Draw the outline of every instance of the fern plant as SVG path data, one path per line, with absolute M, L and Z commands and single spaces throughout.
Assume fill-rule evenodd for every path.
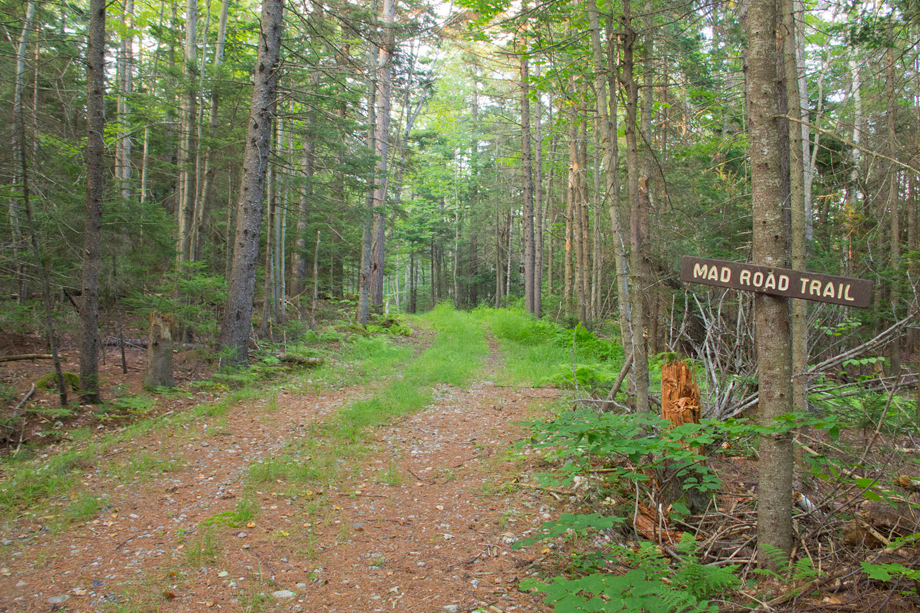
M 620 558 L 620 562 L 631 569 L 622 575 L 599 572 L 576 578 L 555 577 L 549 583 L 531 579 L 522 583 L 521 589 L 534 589 L 545 594 L 547 603 L 552 604 L 556 613 L 581 612 L 666 613 L 713 613 L 718 610 L 717 605 L 709 603 L 707 599 L 713 595 L 734 588 L 740 581 L 735 574 L 737 566 L 716 567 L 700 564 L 696 552 L 696 544 L 692 536 L 686 534 L 678 547 L 682 560 L 672 566 L 653 543 L 641 542 L 636 551 L 626 549 L 611 551 L 611 557 Z

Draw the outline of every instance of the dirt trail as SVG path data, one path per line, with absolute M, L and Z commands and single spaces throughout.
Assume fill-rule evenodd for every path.
M 337 409 L 367 394 L 364 388 L 350 388 L 320 395 L 280 393 L 274 406 L 266 399 L 241 404 L 224 415 L 127 442 L 85 471 L 80 492 L 71 492 L 55 503 L 59 509 L 83 491 L 106 497 L 108 507 L 92 520 L 55 530 L 55 513 L 0 528 L 0 611 L 222 611 L 545 611 L 542 598 L 516 590 L 519 580 L 533 572 L 534 552 L 513 551 L 510 544 L 551 516 L 536 494 L 505 487 L 520 467 L 505 454 L 510 443 L 525 433 L 516 422 L 533 417 L 544 401 L 556 397 L 556 390 L 503 388 L 481 379 L 466 389 L 441 386 L 431 407 L 373 431 L 374 447 L 346 479 L 323 492 L 291 492 L 280 482 L 252 492 L 261 512 L 244 526 L 202 525 L 203 521 L 236 508 L 251 464 L 273 457 L 287 445 L 310 435 L 311 425 L 328 419 Z M 489 369 L 498 366 L 494 346 Z

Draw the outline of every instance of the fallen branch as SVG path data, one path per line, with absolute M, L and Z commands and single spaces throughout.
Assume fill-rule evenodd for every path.
M 18 417 L 20 413 L 20 410 L 31 397 L 32 397 L 36 390 L 34 382 L 31 386 L 31 388 L 13 410 L 10 416 L 11 419 L 14 419 Z
M 604 403 L 601 407 L 602 411 L 608 411 L 608 403 L 612 403 L 623 382 L 631 368 L 633 359 L 633 353 L 630 351 L 619 374 L 610 391 L 605 399 Z
M 805 374 L 812 375 L 821 372 L 838 365 L 849 359 L 861 354 L 869 351 L 885 343 L 910 321 L 915 318 L 918 312 L 917 310 L 912 310 L 907 316 L 894 324 L 870 340 L 854 348 L 823 361 L 809 368 Z
M 27 360 L 46 359 L 51 359 L 54 357 L 50 354 L 20 354 L 22 355 L 0 356 L 0 362 L 21 361 Z

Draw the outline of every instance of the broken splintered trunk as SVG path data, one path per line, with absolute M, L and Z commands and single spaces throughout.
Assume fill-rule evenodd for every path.
M 175 329 L 173 316 L 152 311 L 150 318 L 150 327 L 148 336 L 147 357 L 147 365 L 144 380 L 144 387 L 149 390 L 153 390 L 159 387 L 176 387 L 172 371 L 172 361 L 173 339 Z
M 700 423 L 701 412 L 699 387 L 694 382 L 693 372 L 685 361 L 675 361 L 664 365 L 662 369 L 662 393 L 661 414 L 662 418 L 669 420 L 675 427 L 687 423 Z
M 694 380 L 693 372 L 686 361 L 675 361 L 664 365 L 662 369 L 662 390 L 661 417 L 671 422 L 673 428 L 688 423 L 700 424 L 701 412 L 700 391 Z M 658 479 L 660 486 L 659 503 L 665 510 L 674 502 L 686 496 L 688 505 L 694 512 L 700 507 L 705 507 L 708 501 L 706 496 L 695 487 L 685 488 L 686 472 L 676 465 L 666 463 L 666 467 L 658 469 Z M 704 449 L 695 450 L 699 455 L 703 455 Z

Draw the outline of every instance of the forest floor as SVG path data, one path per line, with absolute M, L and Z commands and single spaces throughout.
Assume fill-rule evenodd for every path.
M 206 411 L 192 419 L 165 421 L 170 425 L 136 430 L 125 426 L 115 440 L 110 427 L 102 427 L 87 441 L 63 441 L 42 449 L 42 457 L 65 453 L 108 436 L 102 456 L 79 460 L 76 486 L 32 507 L 0 528 L 0 611 L 361 611 L 546 611 L 542 596 L 518 591 L 519 580 L 538 571 L 540 560 L 534 550 L 512 550 L 511 544 L 551 517 L 553 500 L 537 491 L 508 487 L 535 463 L 511 446 L 528 432 L 519 422 L 541 416 L 558 396 L 558 391 L 497 385 L 493 376 L 503 365 L 496 343 L 490 342 L 488 359 L 472 384 L 463 387 L 435 386 L 433 403 L 421 411 L 408 413 L 377 426 L 352 447 L 330 448 L 319 433 L 344 406 L 373 394 L 386 380 L 334 389 L 298 385 L 233 403 L 226 412 Z M 129 390 L 139 385 L 141 354 L 132 355 L 134 369 L 121 376 L 114 349 L 109 349 L 106 377 Z M 333 477 L 314 474 L 309 486 L 279 465 L 301 463 L 306 470 L 335 472 Z M 208 399 L 204 393 L 174 401 L 169 412 L 188 411 Z M 22 380 L 41 366 L 22 365 Z
M 864 563 L 914 569 L 920 562 L 914 542 L 895 538 L 920 531 L 920 492 L 888 501 L 893 475 L 920 483 L 910 430 L 877 437 L 881 420 L 832 440 L 816 431 L 806 436 L 816 469 L 800 471 L 796 487 L 808 504 L 796 513 L 799 560 L 784 577 L 759 574 L 755 560 L 757 465 L 744 440 L 720 444 L 706 461 L 723 485 L 706 510 L 670 525 L 695 536 L 697 554 L 674 554 L 680 536 L 630 495 L 637 482 L 612 479 L 617 462 L 591 467 L 589 476 L 562 488 L 537 486 L 536 473 L 560 468 L 565 456 L 545 455 L 538 445 L 515 445 L 535 435 L 524 422 L 542 421 L 573 405 L 571 393 L 514 383 L 521 355 L 482 332 L 483 321 L 449 310 L 431 319 L 413 318 L 413 335 L 366 336 L 331 333 L 332 341 L 311 348 L 330 358 L 320 370 L 293 369 L 261 359 L 243 373 L 221 375 L 192 351 L 177 353 L 174 369 L 180 389 L 151 396 L 140 392 L 146 352 L 129 348 L 127 374 L 122 372 L 118 348 L 109 346 L 102 369 L 104 405 L 55 409 L 56 394 L 40 390 L 29 402 L 25 420 L 9 420 L 10 398 L 0 416 L 4 457 L 0 469 L 0 611 L 154 612 L 235 611 L 490 613 L 551 611 L 541 594 L 521 590 L 523 580 L 584 574 L 595 553 L 605 551 L 600 571 L 613 578 L 632 570 L 640 544 L 656 538 L 677 567 L 695 557 L 708 568 L 729 567 L 741 582 L 711 597 L 721 611 L 862 611 L 896 613 L 920 610 L 914 579 L 867 577 Z M 542 523 L 593 510 L 632 519 L 625 528 L 577 536 L 572 532 L 517 550 L 513 544 L 536 534 Z M 33 382 L 51 370 L 50 361 L 0 363 L 0 382 L 21 399 Z M 0 354 L 41 352 L 40 340 L 20 339 Z M 675 571 L 662 556 L 660 586 L 671 585 Z M 534 360 L 551 363 L 548 344 L 529 349 Z M 77 371 L 76 352 L 64 351 L 64 371 Z M 841 456 L 837 464 L 827 464 L 812 447 Z M 850 478 L 864 459 L 868 478 Z M 863 495 L 875 484 L 881 493 L 873 498 Z

